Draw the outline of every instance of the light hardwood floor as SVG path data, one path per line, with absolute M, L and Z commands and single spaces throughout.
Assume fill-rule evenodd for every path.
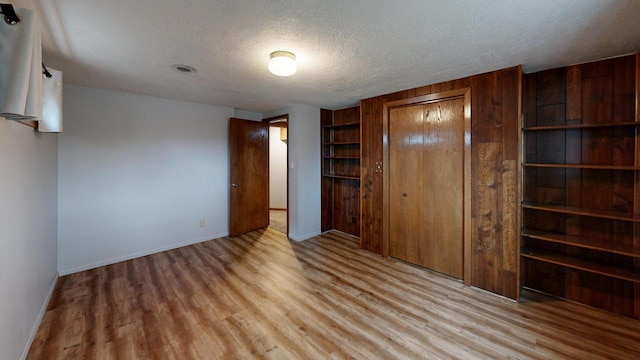
M 386 259 L 359 249 L 353 238 L 340 233 L 329 233 L 297 244 L 276 231 L 269 229 L 250 233 L 237 238 L 223 238 L 91 270 L 61 277 L 30 352 L 28 359 L 382 359 L 456 358 L 467 359 L 509 358 L 640 359 L 640 321 L 525 291 L 520 304 L 463 285 L 454 280 L 390 258 Z

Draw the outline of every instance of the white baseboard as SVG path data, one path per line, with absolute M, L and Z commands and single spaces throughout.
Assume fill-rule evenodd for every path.
M 228 232 L 226 233 L 217 234 L 197 239 L 153 249 L 123 256 L 94 263 L 72 268 L 68 269 L 63 269 L 59 271 L 60 276 L 68 275 L 74 273 L 92 269 L 99 267 L 113 264 L 157 253 L 182 247 L 187 246 L 206 241 L 228 236 Z
M 29 336 L 22 353 L 20 359 L 25 360 L 28 355 L 30 349 L 39 328 L 48 306 L 59 277 L 59 273 L 56 273 L 53 280 L 49 290 L 41 307 L 40 311 L 36 320 L 30 332 Z
M 299 236 L 294 235 L 290 234 L 289 235 L 288 237 L 293 240 L 299 242 L 309 239 L 316 236 L 320 235 L 323 232 L 317 231 L 319 232 L 310 233 L 305 235 Z

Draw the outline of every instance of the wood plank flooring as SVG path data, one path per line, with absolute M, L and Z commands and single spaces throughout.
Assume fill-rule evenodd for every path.
M 234 238 L 222 238 L 83 272 L 61 277 L 27 359 L 405 359 L 436 358 L 485 359 L 491 358 L 590 359 L 640 359 L 640 321 L 526 291 L 520 304 L 463 285 L 457 281 L 390 258 L 386 259 L 359 249 L 354 239 L 341 233 L 331 232 L 300 243 L 293 242 L 277 231 L 265 229 Z

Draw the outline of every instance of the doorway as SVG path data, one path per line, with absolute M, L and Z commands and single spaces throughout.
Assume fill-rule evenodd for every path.
M 385 244 L 388 255 L 441 273 L 459 279 L 468 280 L 470 235 L 470 140 L 471 121 L 470 112 L 470 89 L 464 89 L 386 103 L 384 111 L 385 161 L 384 175 L 385 183 Z
M 269 124 L 269 226 L 274 229 L 288 235 L 288 134 L 288 115 L 273 117 L 263 120 Z

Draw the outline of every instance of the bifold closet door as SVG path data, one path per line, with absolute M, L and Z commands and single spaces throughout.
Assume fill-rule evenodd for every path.
M 430 103 L 389 109 L 389 250 L 391 256 L 419 265 L 456 278 L 463 278 L 464 208 L 464 98 L 454 98 Z

